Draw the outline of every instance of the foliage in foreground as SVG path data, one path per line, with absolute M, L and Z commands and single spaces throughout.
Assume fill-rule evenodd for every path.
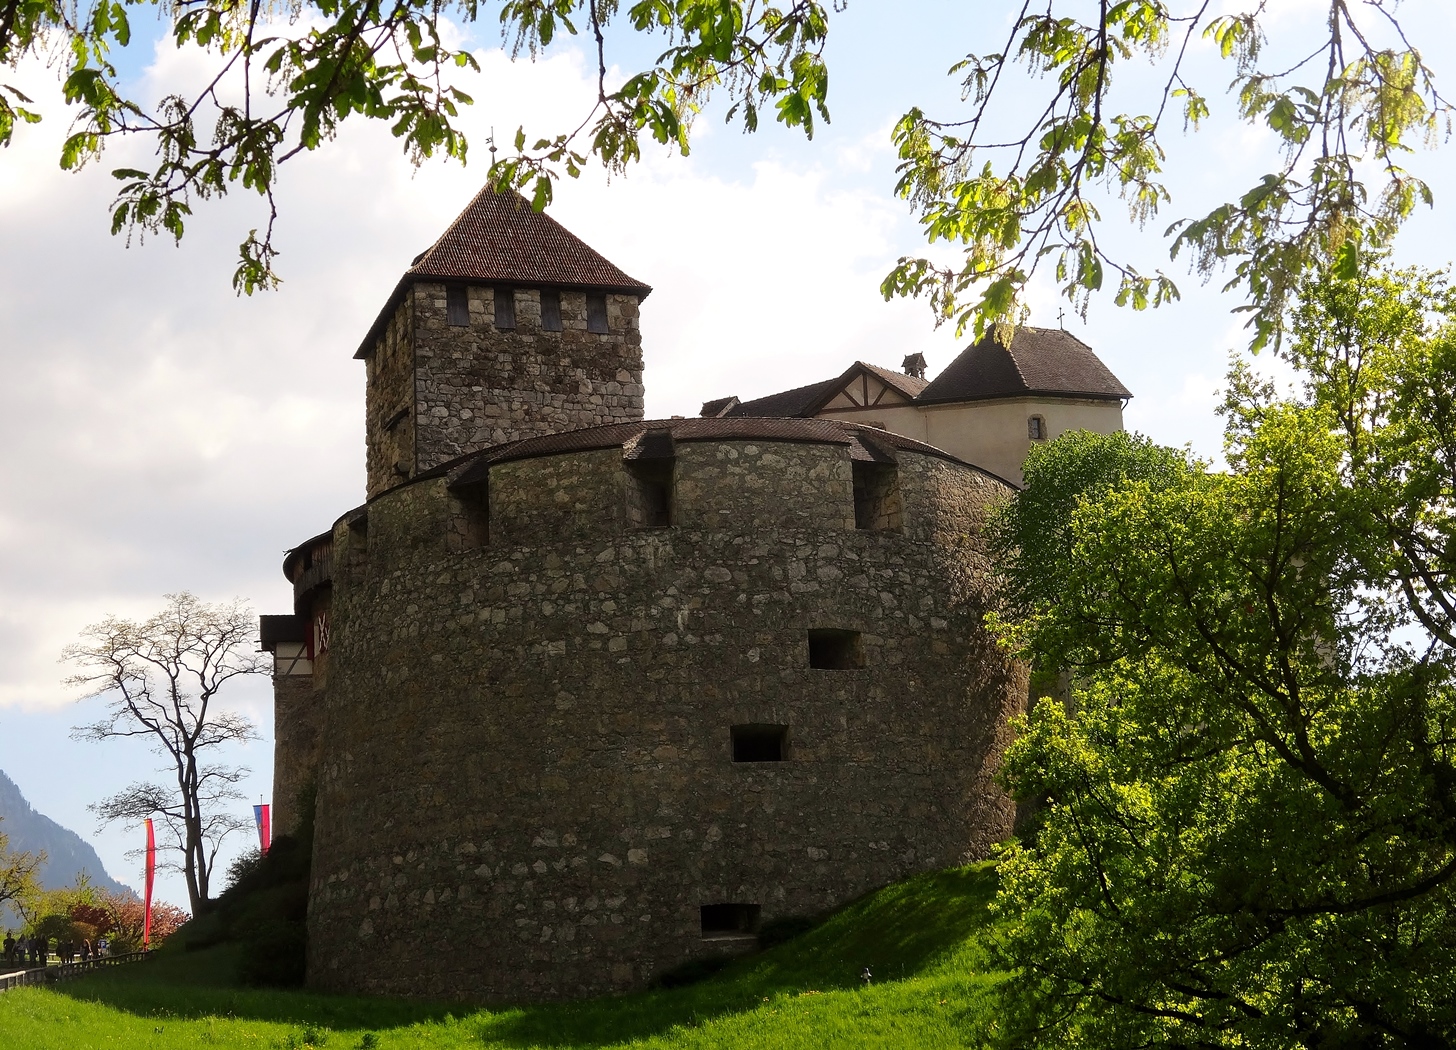
M 227 943 L 238 946 L 236 979 L 249 986 L 298 987 L 304 984 L 306 959 L 306 922 L 313 822 L 306 816 L 299 836 L 288 835 L 277 837 L 266 855 L 255 849 L 238 857 L 229 868 L 229 884 L 209 911 L 183 931 L 186 950 L 196 951 Z
M 1017 794 L 1047 801 L 1036 837 L 1004 855 L 999 911 L 1009 924 L 1004 956 L 1024 974 L 1008 986 L 1009 1045 L 1053 1047 L 1450 1047 L 1456 1039 L 1456 891 L 1456 584 L 1456 300 L 1439 277 L 1405 270 L 1329 279 L 1305 288 L 1284 355 L 1304 387 L 1284 397 L 1240 366 L 1229 377 L 1226 473 L 1133 438 L 1072 435 L 1034 453 L 1026 466 L 1027 491 L 1000 523 L 1016 619 L 1001 625 L 1010 643 L 1047 666 L 1073 670 L 1075 709 L 1044 701 L 1029 714 L 1004 775 Z
M 1136 224 L 1154 221 L 1172 201 L 1162 170 L 1178 136 L 1198 127 L 1215 106 L 1194 56 L 1207 57 L 1240 121 L 1272 133 L 1263 176 L 1202 215 L 1181 218 L 1164 234 L 1203 277 L 1227 265 L 1252 308 L 1256 344 L 1275 336 L 1287 295 L 1303 275 L 1338 258 L 1352 265 L 1358 248 L 1385 245 L 1431 192 L 1405 165 L 1408 153 L 1448 131 L 1452 109 L 1401 25 L 1398 0 L 1324 0 L 1302 20 L 1263 2 L 1239 11 L 1204 1 L 1045 2 L 1008 5 L 1009 28 L 988 17 L 948 74 L 963 81 L 962 108 L 945 113 L 912 106 L 895 125 L 900 195 L 913 204 L 929 241 L 956 245 L 960 264 L 904 258 L 881 287 L 886 294 L 929 294 L 937 315 L 983 330 L 1020 321 L 1025 287 L 1039 266 L 1054 265 L 1056 281 L 1080 309 L 1109 282 L 1119 302 L 1139 309 L 1178 298 L 1178 287 L 1157 264 L 1109 253 L 1099 237 L 1102 201 L 1119 198 Z M 169 40 L 208 71 L 188 93 L 141 100 L 122 79 L 113 54 L 132 44 L 132 20 L 153 6 L 150 0 L 13 0 L 0 6 L 0 70 L 49 51 L 76 116 L 59 158 L 64 168 L 80 168 L 121 136 L 141 136 L 157 144 L 153 169 L 119 168 L 112 232 L 135 229 L 181 238 L 196 202 L 242 188 L 267 198 L 266 216 L 242 243 L 233 285 L 247 292 L 276 285 L 273 195 L 282 165 L 295 156 L 326 147 L 346 121 L 364 119 L 385 122 L 415 163 L 437 154 L 464 162 L 469 148 L 458 119 L 479 61 L 460 37 L 495 24 L 517 56 L 575 44 L 593 53 L 597 94 L 574 127 L 519 130 L 489 174 L 492 182 L 530 188 L 536 207 L 545 206 L 560 175 L 576 176 L 594 161 L 621 173 L 654 143 L 687 154 L 693 121 L 714 93 L 727 98 L 726 119 L 752 132 L 765 116 L 809 134 L 829 116 L 828 34 L 844 5 L 816 0 L 641 0 L 625 5 L 583 0 L 506 0 L 502 3 L 346 0 L 262 4 L 207 0 L 163 6 Z M 41 111 L 17 89 L 0 81 L 0 146 Z M 897 47 L 919 48 L 922 28 L 907 18 Z
M 1001 976 L 987 971 L 990 911 L 995 879 L 989 865 L 922 875 L 871 895 L 794 940 L 731 965 L 714 977 L 688 987 L 583 1002 L 488 1010 L 459 1005 L 339 997 L 232 987 L 237 948 L 229 946 L 184 953 L 178 940 L 155 959 L 62 986 L 62 991 L 25 989 L 0 996 L 0 1029 L 11 1043 L 33 1050 L 188 1049 L 201 1045 L 238 1048 L 367 1047 L 431 1050 L 490 1047 L 561 1047 L 714 1048 L 731 1046 L 937 1048 L 978 1042 L 994 1021 L 994 989 Z M 870 986 L 859 980 L 865 966 L 874 974 Z

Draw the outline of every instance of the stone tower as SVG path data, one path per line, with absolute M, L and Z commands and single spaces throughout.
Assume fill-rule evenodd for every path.
M 489 187 L 482 190 L 432 247 L 417 257 L 398 283 L 355 354 L 366 362 L 367 491 L 369 498 L 464 454 L 513 440 L 608 423 L 632 422 L 642 419 L 643 397 L 639 304 L 651 292 L 515 193 L 498 193 Z

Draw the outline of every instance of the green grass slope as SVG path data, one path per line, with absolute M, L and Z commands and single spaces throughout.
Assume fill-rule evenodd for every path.
M 857 1047 L 934 1048 L 978 1045 L 992 1020 L 993 987 L 1001 977 L 987 971 L 986 943 L 995 875 L 988 864 L 922 875 L 867 896 L 791 942 L 736 962 L 709 979 L 686 987 L 571 1003 L 497 1009 L 233 987 L 237 947 L 223 946 L 200 952 L 163 951 L 150 961 L 72 982 L 59 990 L 21 989 L 0 995 L 0 1044 L 37 1050 L 226 1047 L 291 1050 L 306 1046 L 431 1050 L 451 1048 L 576 1048 Z M 866 966 L 874 976 L 867 988 L 859 978 Z

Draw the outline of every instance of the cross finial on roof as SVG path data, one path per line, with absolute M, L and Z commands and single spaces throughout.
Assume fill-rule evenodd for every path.
M 1059 307 L 1058 312 L 1058 317 L 1059 327 L 1061 330 L 1065 330 L 1064 317 L 1064 309 Z

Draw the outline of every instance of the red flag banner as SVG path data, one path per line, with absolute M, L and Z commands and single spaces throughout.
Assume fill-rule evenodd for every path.
M 153 821 L 148 817 L 145 821 L 146 837 L 146 861 L 144 887 L 145 891 L 144 898 L 145 909 L 144 914 L 143 947 L 144 951 L 149 949 L 149 944 L 152 920 L 152 903 L 155 872 L 156 854 Z
M 261 852 L 267 854 L 271 844 L 271 827 L 270 804 L 261 804 L 253 806 L 259 838 Z

